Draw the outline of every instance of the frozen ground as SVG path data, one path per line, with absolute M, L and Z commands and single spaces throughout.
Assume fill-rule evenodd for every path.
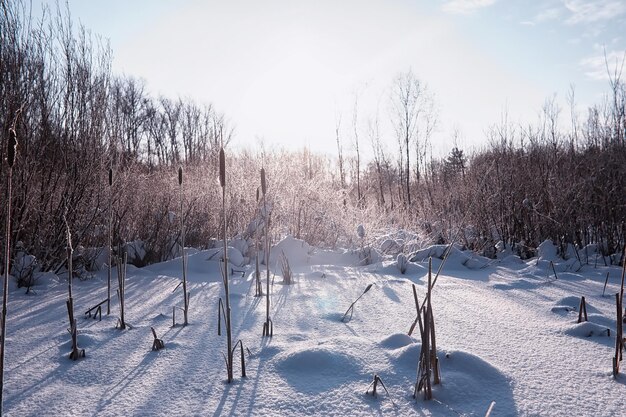
M 87 351 L 85 360 L 69 361 L 70 342 L 66 310 L 67 284 L 65 277 L 42 277 L 34 295 L 12 287 L 10 292 L 5 383 L 5 414 L 14 416 L 67 415 L 158 415 L 361 416 L 384 415 L 484 416 L 492 400 L 496 402 L 491 416 L 533 415 L 626 416 L 626 374 L 615 380 L 610 373 L 615 339 L 615 300 L 621 270 L 616 267 L 581 265 L 555 259 L 558 281 L 554 279 L 547 257 L 523 262 L 514 256 L 491 262 L 459 251 L 453 252 L 433 292 L 433 302 L 443 383 L 434 389 L 434 401 L 412 398 L 420 343 L 406 334 L 415 317 L 411 283 L 415 283 L 423 299 L 428 256 L 438 256 L 438 247 L 418 253 L 403 276 L 391 259 L 360 267 L 358 253 L 314 250 L 293 239 L 281 245 L 292 265 L 295 284 L 284 286 L 278 270 L 272 288 L 273 338 L 261 338 L 266 300 L 254 296 L 253 269 L 247 266 L 231 276 L 234 338 L 250 350 L 246 355 L 247 378 L 241 378 L 236 360 L 235 381 L 227 385 L 224 358 L 226 338 L 217 336 L 218 299 L 223 293 L 218 262 L 203 251 L 189 250 L 190 299 L 190 325 L 172 327 L 172 305 L 182 305 L 181 288 L 173 292 L 181 278 L 180 258 L 141 269 L 128 266 L 126 319 L 133 328 L 123 331 L 115 329 L 118 312 L 117 297 L 112 304 L 112 314 L 99 321 L 83 317 L 83 312 L 106 297 L 106 271 L 87 281 L 74 280 L 74 294 L 79 332 L 79 346 Z M 380 376 L 390 392 L 374 397 L 364 394 L 375 373 Z M 368 284 L 375 284 L 356 304 L 352 320 L 343 324 L 342 315 Z M 577 324 L 579 297 L 585 296 L 590 323 Z M 165 349 L 153 353 L 151 325 L 165 342 Z M 607 272 L 610 276 L 605 297 L 601 296 Z M 441 261 L 434 258 L 435 269 Z

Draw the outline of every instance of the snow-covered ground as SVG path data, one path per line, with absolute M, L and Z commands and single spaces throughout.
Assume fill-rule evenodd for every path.
M 412 398 L 420 346 L 418 340 L 406 334 L 416 315 L 411 286 L 414 282 L 423 300 L 428 256 L 441 256 L 441 248 L 435 247 L 417 253 L 403 275 L 392 258 L 363 266 L 358 251 L 319 251 L 293 239 L 286 239 L 274 250 L 271 315 L 274 323 L 274 337 L 262 338 L 266 299 L 254 296 L 253 267 L 236 267 L 231 282 L 233 336 L 246 346 L 246 378 L 240 378 L 239 353 L 235 356 L 235 381 L 228 385 L 223 355 L 226 350 L 225 336 L 217 336 L 218 298 L 224 295 L 217 257 L 189 248 L 190 325 L 172 327 L 172 305 L 182 306 L 181 278 L 181 258 L 139 269 L 128 266 L 126 292 L 126 320 L 132 327 L 126 330 L 114 329 L 119 311 L 115 297 L 111 316 L 102 315 L 102 322 L 83 316 L 83 312 L 106 297 L 106 270 L 85 281 L 74 280 L 74 298 L 79 331 L 79 347 L 86 349 L 86 357 L 75 362 L 67 359 L 71 348 L 66 309 L 67 279 L 50 275 L 41 277 L 33 295 L 12 286 L 9 301 L 4 412 L 12 416 L 33 415 L 156 415 L 361 416 L 384 415 L 484 416 L 492 401 L 496 402 L 491 416 L 529 415 L 626 416 L 626 374 L 613 379 L 611 364 L 615 341 L 615 298 L 621 273 L 619 268 L 551 259 L 549 254 L 524 262 L 513 256 L 492 261 L 454 250 L 432 292 L 442 384 L 434 387 L 432 402 Z M 285 252 L 294 274 L 294 284 L 283 286 L 279 268 L 273 272 L 279 251 Z M 390 395 L 380 388 L 376 399 L 365 392 L 375 373 L 381 377 Z M 340 321 L 345 311 L 370 283 L 374 286 L 356 303 L 352 319 L 346 323 Z M 577 324 L 579 297 L 586 296 L 589 323 Z M 151 325 L 165 342 L 165 349 L 153 353 Z M 604 298 L 602 294 L 607 272 L 610 278 Z M 554 261 L 558 279 L 554 279 L 550 261 Z M 442 260 L 432 259 L 435 271 Z

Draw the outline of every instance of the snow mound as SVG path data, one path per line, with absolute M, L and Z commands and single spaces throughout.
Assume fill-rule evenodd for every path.
M 312 347 L 308 346 L 303 348 L 282 352 L 276 356 L 275 367 L 277 374 L 297 391 L 308 393 L 313 393 L 331 390 L 351 381 L 361 376 L 362 365 L 358 359 L 352 355 L 330 348 Z
M 537 248 L 539 260 L 550 261 L 557 260 L 558 256 L 557 247 L 553 244 L 551 240 L 544 240 Z
M 394 365 L 399 369 L 417 369 L 421 347 L 421 343 L 412 343 L 405 346 L 399 348 L 391 352 L 390 356 Z
M 395 255 L 399 254 L 402 250 L 402 248 L 400 244 L 394 240 L 392 239 L 385 239 L 380 245 L 380 252 L 386 255 Z
M 291 266 L 300 266 L 310 264 L 310 255 L 313 250 L 311 246 L 303 240 L 297 239 L 290 235 L 288 235 L 279 242 L 271 249 L 270 258 L 270 263 L 273 264 L 279 260 L 282 252 L 284 253 L 288 260 Z
M 285 372 L 302 372 L 308 375 L 317 374 L 334 374 L 335 372 L 350 371 L 358 368 L 359 364 L 357 359 L 347 354 L 325 348 L 314 347 L 300 350 L 290 351 L 283 354 L 283 356 L 277 359 L 277 368 Z
M 524 264 L 524 261 L 517 255 L 507 255 L 501 259 L 501 264 L 506 265 L 519 265 Z
M 479 357 L 463 351 L 450 351 L 444 354 L 439 353 L 439 361 L 444 381 L 441 392 L 436 392 L 436 398 L 455 407 L 470 403 L 475 405 L 481 412 L 489 407 L 491 401 L 495 400 L 498 408 L 502 413 L 506 409 L 514 415 L 514 404 L 511 397 L 511 392 L 505 387 L 510 387 L 511 382 L 504 373 Z
M 553 312 L 568 311 L 574 311 L 578 312 L 578 310 L 580 303 L 580 297 L 574 296 L 569 296 L 560 299 L 552 309 Z M 587 313 L 596 313 L 599 311 L 589 303 L 588 299 L 586 299 L 586 309 Z
M 578 323 L 564 329 L 563 333 L 567 335 L 582 338 L 599 337 L 603 337 L 607 338 L 613 333 L 608 327 L 604 326 L 588 321 L 586 322 Z
M 50 271 L 36 274 L 35 279 L 35 285 L 47 288 L 50 288 L 59 284 L 60 279 L 57 275 Z
M 288 235 L 273 247 L 270 254 L 270 266 L 275 267 L 280 261 L 281 253 L 284 253 L 292 268 L 299 268 L 304 266 L 317 265 L 349 266 L 366 265 L 379 262 L 381 258 L 380 254 L 373 248 L 369 247 L 365 247 L 357 250 L 327 250 L 314 248 L 304 241 Z
M 233 239 L 228 242 L 230 247 L 231 246 L 235 248 L 244 256 L 249 256 L 250 245 L 249 244 L 245 239 L 237 238 L 238 239 Z
M 198 251 L 191 248 L 186 248 L 187 258 L 187 280 L 191 282 L 221 282 L 222 278 L 222 262 L 219 261 L 224 250 L 213 249 Z M 182 279 L 182 258 L 179 257 L 174 259 L 150 265 L 141 269 L 147 273 L 156 273 L 161 277 L 169 277 L 177 279 Z M 232 272 L 232 266 L 238 266 L 232 263 L 233 258 L 229 258 L 229 262 Z
M 391 349 L 398 349 L 414 343 L 416 341 L 411 337 L 404 333 L 397 333 L 389 336 L 383 339 L 379 343 L 379 345 L 384 348 Z
M 477 255 L 470 251 L 462 251 L 458 245 L 453 245 L 448 256 L 446 263 L 447 266 L 456 269 L 463 267 L 470 269 L 481 269 L 490 263 L 490 259 Z M 413 253 L 409 258 L 411 262 L 426 262 L 430 258 L 442 260 L 449 245 L 433 245 Z
M 240 267 L 246 264 L 246 260 L 240 251 L 236 247 L 229 246 L 227 249 L 228 262 L 235 266 Z M 223 254 L 224 252 L 223 248 L 216 248 L 214 249 L 210 249 L 207 253 L 207 259 L 217 261 L 223 261 Z

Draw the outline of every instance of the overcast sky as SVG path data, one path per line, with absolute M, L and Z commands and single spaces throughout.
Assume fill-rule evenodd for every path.
M 359 98 L 359 120 L 363 121 L 377 111 L 381 119 L 389 119 L 388 88 L 397 74 L 411 69 L 434 93 L 439 110 L 439 127 L 433 139 L 433 147 L 448 152 L 454 127 L 460 132 L 459 145 L 468 148 L 484 143 L 484 130 L 498 121 L 506 108 L 511 121 L 525 123 L 536 121 L 544 100 L 555 95 L 563 107 L 562 118 L 570 120 L 566 97 L 571 84 L 575 84 L 577 109 L 583 115 L 587 106 L 600 101 L 608 86 L 604 61 L 604 49 L 613 66 L 626 50 L 626 0 L 454 0 L 450 1 L 392 0 L 328 0 L 304 1 L 288 0 L 222 1 L 178 0 L 68 0 L 72 17 L 110 41 L 114 54 L 113 70 L 145 79 L 149 91 L 174 97 L 184 96 L 212 103 L 236 124 L 236 144 L 255 144 L 260 136 L 265 142 L 300 148 L 305 144 L 318 151 L 336 152 L 334 127 L 339 114 L 344 119 L 346 148 L 355 97 Z M 391 148 L 396 141 L 391 132 L 384 137 Z M 34 0 L 35 7 L 48 0 Z

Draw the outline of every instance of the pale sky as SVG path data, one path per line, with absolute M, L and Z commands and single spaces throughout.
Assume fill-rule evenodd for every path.
M 337 115 L 343 116 L 345 149 L 349 150 L 353 102 L 356 96 L 359 102 L 359 120 L 363 122 L 378 110 L 381 121 L 389 120 L 388 88 L 396 74 L 410 70 L 430 87 L 439 108 L 439 127 L 433 138 L 434 151 L 445 154 L 451 148 L 453 128 L 460 130 L 459 145 L 467 149 L 484 143 L 484 130 L 500 120 L 505 108 L 511 121 L 525 123 L 536 121 L 544 101 L 556 94 L 565 121 L 569 120 L 569 108 L 565 100 L 571 84 L 575 85 L 578 111 L 583 117 L 588 105 L 599 102 L 608 89 L 604 60 L 604 48 L 613 66 L 626 50 L 626 0 L 454 0 L 450 1 L 390 0 L 255 0 L 202 1 L 198 0 L 68 0 L 72 17 L 110 41 L 114 55 L 113 70 L 145 79 L 148 91 L 173 97 L 182 96 L 213 104 L 236 125 L 236 145 L 256 144 L 261 136 L 266 143 L 298 148 L 308 144 L 313 150 L 336 153 L 335 126 Z M 396 144 L 392 131 L 387 130 L 384 137 L 390 149 Z M 48 0 L 33 0 L 36 8 Z

